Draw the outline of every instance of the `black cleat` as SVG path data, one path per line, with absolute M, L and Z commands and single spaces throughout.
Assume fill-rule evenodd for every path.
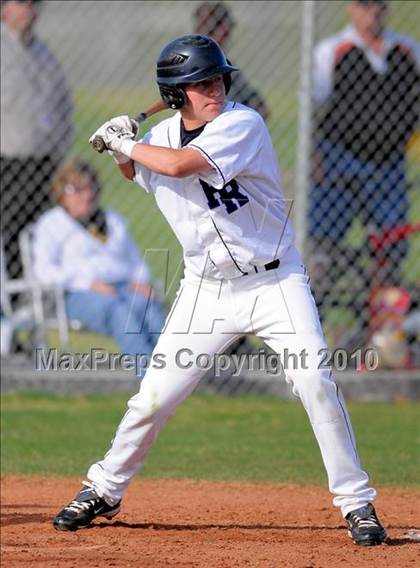
M 351 512 L 346 517 L 348 528 L 348 534 L 356 544 L 368 546 L 380 545 L 386 540 L 387 536 L 385 529 L 381 524 L 377 516 L 374 508 L 372 504 L 368 503 L 367 505 Z
M 89 485 L 85 485 L 83 489 L 77 494 L 73 501 L 55 516 L 53 520 L 53 526 L 58 530 L 75 531 L 79 529 L 88 527 L 96 517 L 101 516 L 110 519 L 120 512 L 120 502 L 113 506 L 107 504 L 105 500 L 98 496 L 93 487 Z

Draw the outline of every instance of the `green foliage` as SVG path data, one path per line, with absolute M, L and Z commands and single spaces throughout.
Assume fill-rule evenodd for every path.
M 283 401 L 266 397 L 245 397 L 229 398 L 205 395 L 194 395 L 179 408 L 175 416 L 170 420 L 150 454 L 142 475 L 150 477 L 183 478 L 326 484 L 326 478 L 318 448 L 302 406 L 298 403 Z M 126 409 L 126 397 L 121 395 L 81 396 L 64 397 L 39 394 L 8 394 L 3 396 L 2 429 L 2 474 L 83 475 L 92 461 L 102 458 Z M 419 485 L 420 451 L 420 403 L 380 404 L 354 403 L 349 405 L 357 437 L 362 461 L 375 484 L 390 485 Z

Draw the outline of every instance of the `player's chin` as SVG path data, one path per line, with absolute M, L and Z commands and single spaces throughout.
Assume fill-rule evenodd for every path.
M 210 103 L 206 106 L 205 110 L 207 117 L 208 121 L 212 120 L 221 114 L 223 107 L 223 103 Z

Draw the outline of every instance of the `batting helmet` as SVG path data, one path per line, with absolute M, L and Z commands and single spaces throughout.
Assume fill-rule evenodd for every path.
M 228 92 L 231 84 L 230 73 L 239 69 L 230 64 L 219 45 L 209 37 L 202 35 L 183 35 L 168 43 L 162 50 L 157 61 L 157 81 L 162 99 L 169 108 L 180 109 L 186 102 L 185 92 L 183 88 L 186 84 L 196 83 L 218 75 L 223 75 L 226 93 Z

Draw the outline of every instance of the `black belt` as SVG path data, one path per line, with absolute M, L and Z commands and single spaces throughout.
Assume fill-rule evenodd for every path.
M 280 259 L 276 259 L 266 264 L 261 267 L 253 266 L 255 273 L 257 273 L 265 271 L 269 271 L 278 268 L 280 264 Z

